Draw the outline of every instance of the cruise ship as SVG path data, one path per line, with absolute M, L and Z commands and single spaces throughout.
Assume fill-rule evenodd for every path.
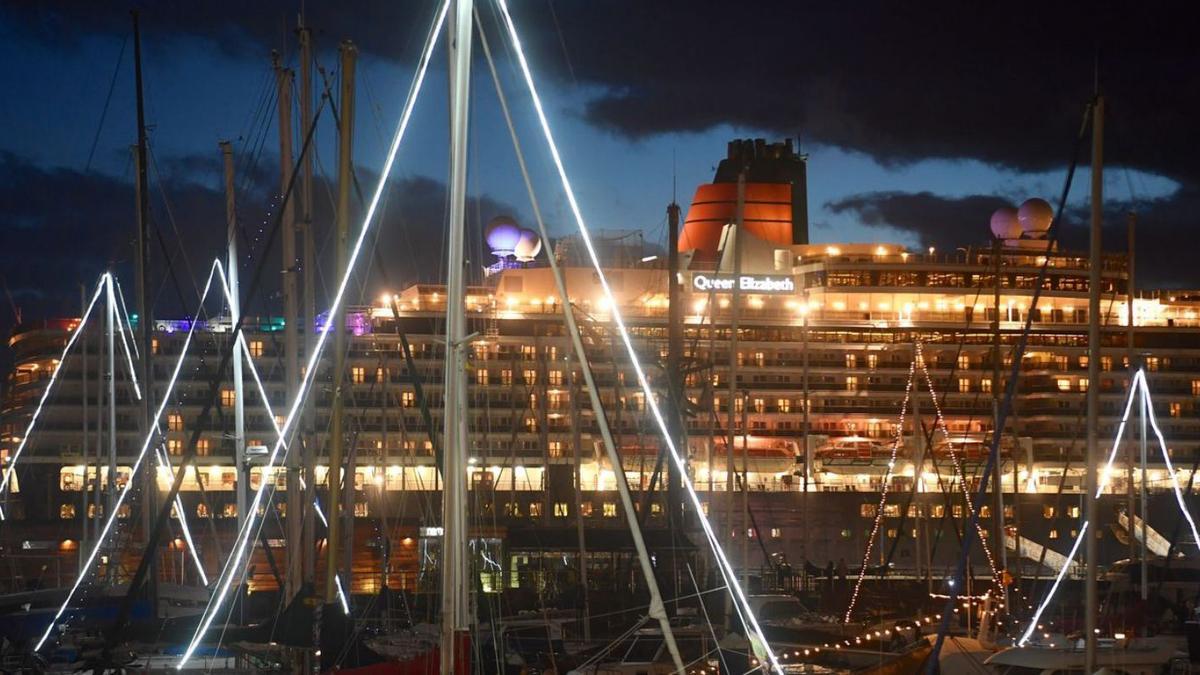
M 1048 219 L 963 222 L 961 248 L 938 251 L 885 242 L 812 243 L 808 231 L 805 158 L 788 142 L 733 140 L 711 183 L 699 186 L 675 233 L 675 256 L 646 247 L 634 232 L 603 231 L 598 252 L 653 385 L 667 400 L 671 376 L 681 377 L 686 399 L 668 407 L 681 416 L 690 476 L 734 563 L 758 587 L 812 583 L 828 570 L 885 565 L 892 575 L 941 581 L 952 574 L 967 513 L 955 463 L 973 488 L 983 465 L 1011 349 L 1030 321 L 1029 342 L 998 469 L 1001 491 L 978 509 L 988 537 L 1026 540 L 1065 554 L 1082 523 L 1085 392 L 1100 388 L 1100 437 L 1106 450 L 1116 435 L 1134 367 L 1144 368 L 1179 485 L 1190 485 L 1200 456 L 1200 292 L 1132 290 L 1125 252 L 1104 254 L 1102 340 L 1096 352 L 1088 349 L 1088 257 L 1047 245 Z M 515 608 L 543 607 L 548 596 L 572 603 L 581 556 L 590 572 L 586 594 L 601 606 L 631 584 L 633 547 L 614 486 L 622 470 L 636 495 L 649 549 L 660 558 L 678 555 L 706 569 L 694 518 L 674 528 L 660 440 L 580 241 L 567 235 L 543 252 L 507 219 L 488 229 L 496 263 L 476 271 L 467 292 L 469 334 L 469 511 L 481 593 L 508 594 Z M 351 597 L 375 595 L 384 587 L 418 596 L 437 593 L 440 485 L 434 449 L 441 423 L 446 290 L 438 284 L 418 283 L 402 288 L 375 287 L 347 313 L 346 436 L 352 479 L 346 519 L 352 553 L 346 580 Z M 102 331 L 90 330 L 64 362 L 58 361 L 78 317 L 19 324 L 8 339 L 13 358 L 0 413 L 0 459 L 7 468 L 52 375 L 61 369 L 3 500 L 1 593 L 18 594 L 72 585 L 86 544 L 95 537 L 111 486 L 125 484 L 144 432 L 129 378 L 118 368 L 115 459 L 109 453 L 110 420 L 101 418 L 106 372 Z M 195 464 L 179 493 L 192 544 L 176 523 L 157 557 L 159 582 L 195 586 L 199 579 L 185 549 L 193 546 L 210 577 L 218 574 L 236 532 L 238 489 L 273 483 L 276 491 L 245 582 L 249 595 L 275 598 L 299 551 L 285 542 L 289 473 L 282 469 L 264 476 L 255 451 L 275 441 L 273 421 L 246 374 L 246 467 L 235 462 L 232 378 L 226 372 L 218 410 L 200 434 Z M 165 452 L 178 458 L 192 434 L 231 325 L 229 315 L 154 320 L 155 387 L 160 398 L 189 330 L 196 331 L 164 418 Z M 1119 517 L 1136 487 L 1148 486 L 1150 527 L 1166 534 L 1178 529 L 1171 475 L 1157 450 L 1143 472 L 1122 449 L 1104 489 L 1100 551 L 1105 565 L 1131 555 Z M 561 264 L 623 466 L 609 463 L 574 359 L 548 257 Z M 263 316 L 247 322 L 249 351 L 276 416 L 285 409 L 283 326 L 297 317 Z M 133 499 L 119 515 L 119 531 L 95 574 L 117 588 L 137 568 L 146 531 L 141 499 Z M 317 494 L 325 495 L 333 378 L 331 357 L 322 361 L 305 438 L 317 454 Z M 1053 576 L 1054 568 L 1026 550 L 1006 550 L 1007 571 L 1018 579 Z M 1043 264 L 1049 268 L 1037 307 L 1030 305 Z M 1100 381 L 1087 381 L 1088 358 L 1100 358 Z M 971 563 L 985 579 L 988 562 L 977 546 Z M 671 328 L 680 330 L 681 354 L 669 355 Z M 157 488 L 167 491 L 172 475 L 160 468 Z M 873 559 L 862 558 L 878 521 Z M 673 281 L 680 306 L 670 311 Z

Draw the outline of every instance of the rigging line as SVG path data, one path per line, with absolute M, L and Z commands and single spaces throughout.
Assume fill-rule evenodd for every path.
M 742 589 L 735 578 L 732 565 L 726 557 L 707 518 L 703 513 L 702 504 L 687 473 L 686 463 L 680 455 L 642 367 L 637 357 L 623 317 L 599 260 L 559 152 L 517 33 L 505 0 L 497 0 L 512 45 L 517 57 L 544 136 L 571 210 L 607 301 L 611 307 L 611 312 L 638 378 L 639 383 L 649 402 L 652 413 L 676 464 L 683 484 L 691 499 L 699 520 L 720 563 L 721 568 L 739 603 L 745 611 L 744 619 L 749 619 L 748 627 L 752 629 L 773 668 L 777 671 L 783 670 L 769 645 Z
M 45 643 L 58 621 L 62 617 L 92 564 L 96 559 L 105 538 L 116 521 L 120 508 L 134 483 L 133 479 L 142 464 L 153 435 L 153 430 L 149 430 L 130 473 L 130 478 L 121 489 L 116 502 L 93 546 L 91 553 L 79 570 L 74 584 L 32 651 L 37 653 Z M 160 404 L 154 420 L 160 419 L 182 367 L 189 346 L 196 327 L 196 322 L 192 322 L 179 357 L 177 361 L 167 388 L 167 393 Z M 215 265 L 210 272 L 205 294 L 211 285 L 213 275 L 216 269 Z M 168 502 L 165 506 L 169 509 L 172 505 Z
M 427 37 L 425 49 L 409 92 L 377 186 L 348 259 L 347 269 L 340 282 L 322 330 L 310 357 L 296 397 L 292 403 L 283 427 L 285 434 L 291 429 L 298 410 L 315 376 L 316 362 L 324 348 L 332 322 L 341 304 L 370 227 L 409 122 L 428 67 L 437 38 L 450 4 L 448 0 L 442 6 Z M 209 604 L 195 633 L 179 663 L 181 669 L 189 660 L 222 604 L 232 581 L 232 575 L 227 575 L 225 583 Z M 231 563 L 243 555 L 246 543 L 244 535 L 239 534 L 239 543 L 229 561 Z M 268 466 L 274 466 L 282 443 L 277 441 L 268 460 Z M 246 523 L 251 523 L 262 495 L 261 485 Z M 301 157 L 307 152 L 316 123 L 314 116 L 313 127 L 309 131 Z M 257 288 L 264 266 L 261 261 L 252 288 Z M 189 445 L 189 455 L 194 453 L 195 437 Z M 242 317 L 240 318 L 234 332 L 241 330 Z M 272 239 L 279 228 L 280 219 L 273 230 Z M 231 352 L 226 354 L 223 360 L 227 363 Z M 291 195 L 291 184 L 284 198 Z M 212 405 L 211 395 L 205 411 Z M 172 490 L 178 490 L 179 478 Z M 292 183 L 294 183 L 297 172 L 293 172 Z M 219 380 L 213 383 L 219 387 Z
M 112 99 L 129 36 L 128 33 L 123 37 L 105 100 L 97 126 L 82 173 L 85 175 L 89 173 Z
M 121 346 L 126 358 L 126 365 L 136 400 L 141 401 L 143 397 L 138 381 L 129 344 L 133 336 L 133 330 L 126 315 L 123 322 L 118 315 L 117 320 L 118 331 L 121 336 Z M 208 579 L 196 549 L 180 498 L 176 496 L 174 503 L 179 515 L 181 528 L 193 560 L 204 586 L 208 586 Z M 162 448 L 164 435 L 157 420 L 153 424 L 153 432 L 158 434 L 159 442 L 154 444 L 156 461 L 159 466 L 170 470 L 170 462 Z M 108 293 L 112 307 L 111 311 L 117 313 L 117 296 L 114 290 L 114 277 L 110 275 Z M 126 340 L 126 330 L 128 325 L 130 340 Z M 120 300 L 120 306 L 124 306 L 123 296 Z M 152 394 L 147 390 L 147 395 Z
M 58 366 L 54 369 L 22 437 L 5 470 L 3 479 L 0 483 L 0 499 L 3 499 L 18 462 L 25 448 L 60 372 L 64 369 L 70 351 L 85 327 L 110 273 L 105 272 L 97 283 L 97 287 L 79 323 L 75 328 L 60 355 Z M 0 521 L 6 520 L 3 509 L 0 507 Z
M 1055 218 L 1051 223 L 1047 239 L 1046 253 L 1041 264 L 1030 303 L 1030 310 L 1026 316 L 1023 329 L 1013 350 L 1012 364 L 1002 404 L 997 411 L 996 428 L 1003 429 L 1014 402 L 1021 363 L 1031 330 L 1033 313 L 1041 296 L 1048 273 L 1051 252 L 1057 240 L 1062 218 L 1078 162 L 1078 156 L 1092 116 L 1093 104 L 1089 103 L 1086 107 L 1071 155 L 1071 161 L 1066 175 Z M 949 626 L 950 618 L 957 599 L 960 583 L 956 583 L 950 590 L 932 652 L 928 660 L 927 673 L 933 675 Z M 977 498 L 982 500 L 986 494 L 986 489 L 999 452 L 1000 436 L 994 433 L 987 462 L 979 483 Z M 975 533 L 968 529 L 954 579 L 961 582 Z M 972 516 L 972 525 L 978 525 L 978 513 Z M 1099 320 L 1096 316 L 1089 320 Z
M 134 593 L 144 579 L 156 550 L 163 526 L 169 519 L 170 501 L 180 489 L 185 474 L 181 470 L 176 475 L 163 508 L 159 512 L 155 525 L 149 537 L 139 565 L 115 620 L 107 641 L 111 647 L 127 620 L 132 605 Z M 180 467 L 184 468 L 194 460 L 201 431 L 208 424 L 213 409 L 217 402 L 223 375 L 235 351 L 232 341 L 228 349 L 222 349 L 222 359 L 208 383 L 208 391 L 198 419 L 197 428 L 193 431 L 184 454 L 180 461 Z M 247 311 L 240 314 L 230 331 L 235 334 L 241 331 L 249 310 L 249 301 L 253 300 L 261 284 L 268 257 L 264 255 L 257 266 L 248 291 Z M 282 207 L 264 244 L 265 250 L 270 250 L 282 226 Z M 297 160 L 301 162 L 309 150 L 320 111 L 318 109 Z M 293 191 L 299 171 L 293 171 L 288 185 L 283 195 L 283 206 L 285 206 Z
M 182 258 L 187 275 L 193 285 L 193 289 L 199 298 L 199 288 L 196 282 L 197 277 L 190 262 L 183 236 L 178 226 L 170 200 L 165 188 L 165 182 L 160 173 L 157 160 L 151 145 L 147 144 L 150 168 L 153 173 L 169 222 L 176 236 L 179 249 L 178 254 Z M 173 268 L 173 258 L 168 256 L 167 261 L 168 267 Z M 182 302 L 182 293 L 179 298 Z M 174 273 L 172 269 L 172 276 L 174 279 Z M 176 284 L 178 291 L 178 282 Z

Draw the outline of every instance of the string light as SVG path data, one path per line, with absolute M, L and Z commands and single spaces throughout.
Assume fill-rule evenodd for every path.
M 137 400 L 141 401 L 142 397 L 133 363 L 133 355 L 130 350 L 129 342 L 137 345 L 133 337 L 133 330 L 125 311 L 116 317 L 119 332 L 121 333 L 123 350 L 126 357 L 128 370 Z M 193 562 L 204 586 L 208 585 L 209 581 L 193 539 L 181 498 L 176 494 L 174 505 L 179 517 L 182 532 Z M 155 458 L 158 466 L 170 470 L 171 466 L 169 456 L 163 450 L 161 444 L 155 444 Z M 111 277 L 110 295 L 112 291 L 111 286 L 115 284 L 116 294 L 119 305 L 114 305 L 114 315 L 117 307 L 125 308 L 125 300 L 115 277 Z M 154 426 L 155 431 L 161 435 L 161 427 L 156 419 Z M 126 342 L 125 335 L 127 327 L 130 339 Z
M 156 430 L 152 428 L 147 433 L 130 474 L 129 479 L 118 493 L 116 502 L 112 511 L 108 516 L 91 552 L 79 570 L 77 577 L 70 590 L 34 648 L 34 652 L 40 651 L 54 627 L 65 612 L 83 580 L 87 571 L 96 559 L 103 543 L 117 519 L 118 513 L 135 481 L 133 480 L 141 466 Z M 197 322 L 193 321 L 189 327 L 182 350 L 167 385 L 167 392 L 159 406 L 153 420 L 156 425 L 165 410 L 170 393 L 175 385 L 193 336 Z M 217 268 L 215 264 L 211 269 L 200 301 L 201 307 L 207 298 Z
M 857 602 L 866 575 L 866 571 L 873 549 L 876 538 L 880 530 L 892 475 L 896 463 L 897 455 L 903 441 L 903 429 L 915 379 L 916 359 L 911 363 L 903 400 L 890 455 L 882 486 L 880 499 L 877 506 L 872 530 L 868 539 L 863 559 L 852 595 L 844 617 L 844 623 L 850 623 L 852 614 Z
M 299 409 L 318 370 L 316 366 L 323 350 L 369 231 L 392 169 L 431 59 L 433 50 L 450 4 L 448 0 L 442 4 L 429 34 L 397 127 L 375 190 L 366 210 L 358 236 L 347 260 L 346 270 L 341 279 L 309 360 L 295 397 L 281 430 L 284 435 L 289 432 Z M 255 520 L 267 483 L 263 481 L 255 495 L 254 502 L 241 530 L 233 553 L 228 560 L 218 582 L 218 589 L 206 607 L 196 631 L 176 668 L 181 670 L 194 653 L 202 637 L 210 627 L 229 592 L 234 575 L 233 570 L 240 565 L 246 551 L 251 525 Z M 274 467 L 284 440 L 281 436 L 275 443 L 269 456 L 264 472 Z
M 926 381 L 935 410 L 935 423 L 945 439 L 960 488 L 963 494 L 969 515 L 975 523 L 976 528 L 982 548 L 988 561 L 994 583 L 999 590 L 1002 586 L 1003 581 L 993 556 L 988 540 L 982 527 L 975 516 L 976 510 L 967 483 L 964 470 L 955 451 L 953 441 L 940 406 L 940 402 L 932 382 L 923 353 L 923 343 L 916 341 L 916 358 Z
M 52 391 L 59 374 L 65 365 L 70 351 L 79 336 L 82 332 L 101 293 L 105 287 L 109 273 L 104 273 L 99 280 L 95 291 L 79 323 L 72 333 L 59 358 L 59 364 L 54 369 L 21 439 L 9 465 L 5 470 L 3 479 L 0 483 L 0 499 L 4 496 L 15 470 L 16 465 L 32 434 L 46 402 Z M 6 520 L 2 506 L 0 508 L 0 521 Z
M 586 225 L 551 130 L 518 34 L 505 0 L 498 0 L 497 4 L 532 101 L 537 117 L 570 208 L 595 271 L 606 301 L 638 380 L 672 460 L 676 465 L 704 532 L 719 563 L 718 567 L 728 587 L 732 589 L 739 612 L 757 638 L 774 671 L 782 672 L 782 668 L 770 647 L 730 564 L 703 510 L 701 502 L 688 475 L 687 466 L 677 449 L 633 345 L 623 317 L 610 286 Z

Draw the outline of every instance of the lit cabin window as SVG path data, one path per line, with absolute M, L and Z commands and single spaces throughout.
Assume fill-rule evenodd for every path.
M 181 455 L 183 451 L 183 442 L 179 439 L 168 439 L 167 444 L 168 453 L 171 455 Z
M 602 508 L 603 516 L 606 518 L 617 518 L 617 505 L 613 502 L 605 502 Z
M 262 356 L 264 352 L 264 344 L 262 340 L 253 340 L 249 342 L 249 352 L 251 356 L 257 358 Z
M 971 388 L 971 382 L 970 378 L 958 378 L 958 388 L 959 392 L 964 393 L 970 392 Z
M 351 370 L 351 381 L 355 384 L 363 384 L 365 381 L 365 368 L 361 366 L 354 366 Z
M 60 519 L 73 519 L 76 515 L 76 507 L 72 504 L 62 504 L 60 507 Z
M 168 416 L 168 431 L 178 432 L 183 430 L 183 419 L 181 414 L 177 413 L 170 413 Z
M 235 405 L 236 401 L 236 395 L 234 390 L 230 389 L 221 389 L 221 407 L 231 407 Z
M 489 384 L 489 371 L 484 368 L 480 368 L 475 371 L 475 380 L 477 385 L 486 386 Z
M 524 369 L 523 372 L 523 380 L 526 385 L 531 385 L 536 384 L 537 379 L 537 375 L 536 370 L 532 369 Z
M 198 440 L 197 445 L 197 455 L 202 456 L 208 456 L 210 453 L 210 443 L 208 439 L 203 438 Z
M 554 516 L 560 518 L 569 517 L 569 505 L 565 502 L 554 502 Z
M 529 516 L 534 518 L 542 516 L 542 504 L 539 502 L 531 502 L 529 506 Z
M 1071 381 L 1065 378 L 1061 378 L 1057 380 L 1057 388 L 1061 391 L 1066 392 L 1072 390 Z
M 401 403 L 402 407 L 410 408 L 415 406 L 415 392 L 411 391 L 403 391 L 401 394 Z

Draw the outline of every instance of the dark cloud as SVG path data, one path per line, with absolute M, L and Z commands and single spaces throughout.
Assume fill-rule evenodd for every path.
M 906 162 L 926 158 L 972 158 L 1017 169 L 1040 170 L 1063 166 L 1084 104 L 1091 95 L 1098 51 L 1101 83 L 1110 101 L 1107 154 L 1109 162 L 1181 179 L 1200 179 L 1191 148 L 1200 147 L 1200 134 L 1190 112 L 1200 108 L 1200 59 L 1187 6 L 1168 3 L 967 3 L 955 2 L 822 4 L 773 1 L 744 5 L 676 0 L 555 3 L 551 0 L 512 5 L 535 69 L 566 84 L 578 83 L 595 93 L 583 113 L 592 123 L 629 137 L 731 124 L 863 152 L 883 162 Z M 147 41 L 167 49 L 178 35 L 210 40 L 227 53 L 260 57 L 268 50 L 296 43 L 291 31 L 301 4 L 298 0 L 250 2 L 174 2 L 143 3 L 142 17 Z M 436 5 L 365 0 L 346 3 L 307 3 L 308 21 L 325 47 L 351 37 L 364 52 L 401 63 L 411 64 Z M 36 3 L 8 3 L 0 18 L 55 45 L 86 34 L 128 34 L 128 14 L 107 4 L 75 0 L 48 0 Z M 497 34 L 491 3 L 479 3 L 486 24 Z
M 1167 197 L 1133 202 L 1111 202 L 1107 205 L 1103 240 L 1107 251 L 1127 251 L 1127 213 L 1137 212 L 1137 264 L 1139 288 L 1200 288 L 1200 273 L 1189 248 L 1178 244 L 1196 237 L 1198 229 L 1195 213 L 1200 212 L 1200 190 L 1184 188 Z M 922 245 L 948 250 L 967 245 L 986 245 L 990 238 L 988 218 L 995 209 L 1012 203 L 1004 199 L 980 195 L 952 198 L 928 193 L 873 192 L 859 194 L 826 203 L 825 207 L 835 213 L 856 215 L 865 226 L 892 228 L 915 235 Z M 1068 209 L 1059 232 L 1060 244 L 1064 249 L 1086 251 L 1089 232 L 1087 210 Z
M 112 268 L 132 293 L 134 243 L 136 238 L 133 184 L 110 176 L 43 168 L 8 153 L 0 155 L 0 267 L 5 285 L 26 321 L 78 314 L 81 284 L 91 287 L 101 272 Z M 225 250 L 225 197 L 219 186 L 219 168 L 209 159 L 185 157 L 163 161 L 161 180 L 152 181 L 152 288 L 157 316 L 178 316 L 194 312 L 198 288 L 205 279 L 213 257 Z M 447 192 L 443 183 L 422 175 L 391 179 L 375 226 L 378 237 L 373 242 L 392 282 L 401 286 L 412 281 L 444 278 Z M 256 168 L 238 196 L 239 221 L 244 232 L 242 284 L 249 285 L 253 267 L 264 256 L 262 247 L 271 226 L 276 179 L 272 171 Z M 319 183 L 314 191 L 314 226 L 318 247 L 318 306 L 326 306 L 333 284 L 332 191 Z M 487 221 L 499 214 L 521 215 L 515 208 L 484 194 L 468 199 L 468 252 L 475 274 L 485 262 L 481 232 Z M 279 241 L 267 257 L 260 293 L 243 306 L 252 313 L 279 313 Z M 359 275 L 360 285 L 347 297 L 351 304 L 372 296 L 382 282 L 377 269 Z M 0 328 L 6 336 L 15 318 L 8 306 L 0 316 Z M 359 175 L 365 190 L 372 190 L 379 177 L 366 171 Z M 375 257 L 363 260 L 374 268 Z M 362 208 L 355 202 L 355 219 Z

